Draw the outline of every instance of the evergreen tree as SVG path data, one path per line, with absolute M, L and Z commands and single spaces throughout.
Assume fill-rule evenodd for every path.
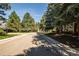
M 40 19 L 39 28 L 42 32 L 43 31 L 45 30 L 45 15 L 43 15 L 41 21 Z
M 3 21 L 3 23 L 6 19 L 3 17 L 7 14 L 4 12 L 8 10 L 11 9 L 11 5 L 7 3 L 0 3 L 0 21 Z M 7 34 L 2 27 L 1 29 L 0 27 L 0 35 L 6 35 Z M 2 24 L 2 23 L 1 22 L 1 24 Z
M 18 15 L 17 15 L 15 11 L 13 11 L 9 17 L 8 21 L 7 22 L 7 28 L 9 31 L 13 31 L 17 32 L 20 31 L 21 27 L 20 19 Z
M 11 9 L 11 5 L 7 3 L 0 3 L 0 20 L 5 20 L 4 15 L 6 15 L 5 11 L 10 10 Z
M 62 32 L 63 27 L 65 30 L 63 31 L 67 30 L 65 31 L 69 31 L 68 27 L 69 28 L 68 26 L 71 25 L 73 28 L 73 32 L 79 32 L 79 25 L 78 27 L 79 22 L 78 17 L 79 19 L 79 4 L 71 3 L 65 3 L 67 4 L 63 3 L 57 3 L 53 4 L 55 3 L 50 3 L 49 5 L 48 3 L 48 8 L 46 12 L 46 16 L 44 17 L 46 17 L 45 21 L 46 19 L 45 26 L 46 24 L 46 29 L 49 29 L 47 28 L 51 29 L 50 28 L 53 29 L 52 27 L 56 27 L 58 29 L 56 30 Z M 70 24 L 73 23 L 73 25 Z M 71 29 L 72 29 L 72 28 L 71 27 Z
M 36 30 L 35 26 L 36 28 L 35 23 L 35 22 L 31 15 L 28 13 L 26 13 L 23 18 L 22 23 L 24 30 L 25 31 L 35 31 Z

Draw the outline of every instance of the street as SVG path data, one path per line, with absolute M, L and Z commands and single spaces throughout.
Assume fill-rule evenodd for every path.
M 38 33 L 32 32 L 34 33 L 23 33 L 23 34 L 7 39 L 9 38 L 2 40 L 4 41 L 0 41 L 0 56 L 11 56 L 15 55 L 20 56 L 18 55 L 25 56 L 65 56 L 72 55 L 70 56 L 75 55 L 79 55 L 78 51 L 76 51 L 73 49 L 72 49 L 69 47 L 60 43 L 61 42 L 57 42 L 57 41 L 46 36 Z M 35 39 L 36 39 L 40 41 L 41 41 L 41 43 L 37 45 L 36 45 L 31 42 Z

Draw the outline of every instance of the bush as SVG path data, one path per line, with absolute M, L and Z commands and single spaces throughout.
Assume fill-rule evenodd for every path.
M 17 30 L 15 29 L 6 29 L 7 32 L 17 32 Z
M 6 35 L 7 34 L 4 30 L 0 28 L 0 35 Z

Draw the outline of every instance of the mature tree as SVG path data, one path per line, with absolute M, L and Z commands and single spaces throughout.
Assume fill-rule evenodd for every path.
M 39 32 L 40 30 L 40 22 L 36 22 L 36 31 Z
M 7 22 L 7 28 L 9 31 L 13 31 L 17 32 L 20 31 L 21 27 L 20 20 L 19 16 L 17 15 L 15 11 L 13 11 L 9 17 L 8 21 Z
M 6 19 L 5 20 L 4 15 L 6 15 L 5 11 L 10 10 L 8 9 L 12 9 L 11 8 L 10 4 L 6 3 L 0 3 L 0 20 L 2 20 L 1 23 L 0 23 L 1 25 L 3 20 L 3 23 Z M 6 33 L 1 26 L 0 31 L 0 35 L 6 35 Z
M 73 24 L 73 31 L 74 33 L 79 32 L 79 27 L 78 26 L 79 22 L 78 18 L 79 20 L 79 4 L 71 3 L 69 4 L 63 4 L 61 12 L 60 11 L 61 16 L 59 17 L 64 18 L 66 24 L 74 23 Z
M 26 31 L 35 31 L 36 27 L 35 29 L 36 25 L 35 27 L 35 22 L 31 15 L 29 13 L 25 13 L 24 18 L 23 16 L 22 24 L 25 32 Z
M 47 30 L 52 29 L 55 27 L 59 28 L 59 25 L 61 24 L 59 24 L 61 20 L 61 18 L 59 18 L 59 13 L 61 9 L 62 5 L 63 4 L 56 3 L 58 4 L 51 4 L 53 3 L 49 4 L 48 3 L 48 7 L 45 15 L 46 15 L 46 20 L 45 25 L 46 23 L 46 29 L 49 29 Z M 58 23 L 58 24 L 57 25 L 57 23 Z
M 7 14 L 4 12 L 11 9 L 11 5 L 7 3 L 0 3 L 0 20 L 5 20 L 5 18 L 3 16 Z
M 52 4 L 48 4 L 48 8 L 46 12 L 46 16 L 44 17 L 46 17 L 45 21 L 46 19 L 46 25 L 45 23 L 46 26 L 46 30 L 47 28 L 51 29 L 49 28 L 53 29 L 53 27 L 57 27 L 57 31 L 58 30 L 61 32 L 64 27 L 66 29 L 69 30 L 68 28 L 69 24 L 74 23 L 76 24 L 73 25 L 74 29 L 73 27 L 74 31 L 74 32 L 78 32 L 79 31 L 78 27 L 79 28 L 78 26 L 79 20 L 78 21 L 79 15 L 79 4 L 71 3 L 66 3 L 68 4 L 63 3 L 59 3 L 55 4 L 51 3 Z M 72 26 L 72 25 L 71 24 L 71 26 Z
M 43 15 L 39 23 L 39 29 L 42 31 L 46 30 L 45 29 L 45 15 Z

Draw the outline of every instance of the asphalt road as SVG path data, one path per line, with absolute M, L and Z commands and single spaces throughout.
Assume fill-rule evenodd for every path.
M 79 55 L 79 51 L 74 51 L 76 50 L 72 49 L 69 47 L 60 43 L 61 42 L 57 42 L 57 41 L 46 36 L 41 34 L 35 33 L 24 33 L 22 34 L 21 34 L 17 36 L 10 38 L 4 39 L 6 40 L 1 40 L 0 43 L 0 56 L 11 56 L 15 55 L 22 56 L 64 56 L 75 55 Z M 37 39 L 37 40 L 41 41 L 41 43 L 37 45 L 36 45 L 32 43 L 33 39 Z
M 8 56 L 13 55 L 22 54 L 24 49 L 28 49 L 29 48 L 37 46 L 31 43 L 32 39 L 33 41 L 33 36 L 37 35 L 35 34 L 37 33 L 25 33 L 20 35 L 7 39 L 2 40 L 4 41 L 0 41 L 0 55 L 2 56 L 6 56 L 10 55 Z

